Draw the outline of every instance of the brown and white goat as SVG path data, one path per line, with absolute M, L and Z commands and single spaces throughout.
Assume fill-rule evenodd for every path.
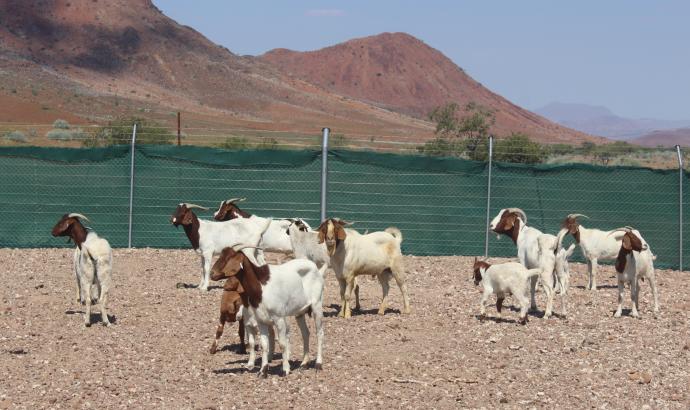
M 223 288 L 223 292 L 220 305 L 220 311 L 219 324 L 217 328 L 214 341 L 210 349 L 210 354 L 215 354 L 217 350 L 217 345 L 219 338 L 223 335 L 224 327 L 226 322 L 236 322 L 238 314 L 242 306 L 242 294 L 244 291 L 238 279 L 234 277 L 230 277 L 225 282 Z M 243 318 L 239 317 L 239 327 L 238 331 L 240 342 L 240 353 L 246 353 L 245 344 L 245 328 Z M 221 278 L 211 276 L 213 280 L 220 280 Z
M 219 258 L 213 266 L 214 278 L 225 278 L 236 277 L 244 291 L 242 295 L 243 306 L 248 315 L 244 321 L 256 320 L 259 329 L 262 352 L 262 364 L 260 375 L 267 376 L 269 357 L 269 331 L 271 326 L 275 326 L 283 355 L 282 359 L 283 363 L 282 370 L 286 376 L 290 371 L 289 359 L 290 353 L 289 333 L 287 317 L 294 316 L 300 328 L 303 340 L 303 359 L 300 367 L 308 366 L 309 359 L 309 330 L 306 323 L 305 314 L 311 314 L 314 319 L 317 336 L 317 352 L 315 368 L 322 369 L 322 350 L 324 334 L 322 323 L 323 292 L 325 264 L 320 271 L 313 262 L 305 259 L 295 259 L 279 265 L 263 265 L 259 266 L 251 253 L 245 253 L 247 249 L 237 250 L 230 247 L 224 249 Z M 250 347 L 250 354 L 254 351 Z
M 339 316 L 347 318 L 351 316 L 351 302 L 353 288 L 356 284 L 355 279 L 357 275 L 370 275 L 377 276 L 382 288 L 383 296 L 378 312 L 381 316 L 385 313 L 387 296 L 390 288 L 389 283 L 391 275 L 395 280 L 403 296 L 403 313 L 410 314 L 409 298 L 406 283 L 404 264 L 400 246 L 403 238 L 401 232 L 397 228 L 389 227 L 383 232 L 375 232 L 363 235 L 352 229 L 344 228 L 348 223 L 338 219 L 331 218 L 324 221 L 319 228 L 319 243 L 325 243 L 330 257 L 330 266 L 334 271 L 340 286 L 341 306 Z
M 613 317 L 620 317 L 622 313 L 622 304 L 625 282 L 630 284 L 632 306 L 631 317 L 639 318 L 638 308 L 639 292 L 639 280 L 644 281 L 645 277 L 649 282 L 653 297 L 654 307 L 654 316 L 657 317 L 659 310 L 658 299 L 653 262 L 655 258 L 650 249 L 647 243 L 642 240 L 639 232 L 631 228 L 627 227 L 611 231 L 612 234 L 617 231 L 621 231 L 625 232 L 621 242 L 621 246 L 619 252 L 615 265 L 618 281 L 618 307 Z
M 110 325 L 107 313 L 107 304 L 112 278 L 112 250 L 107 240 L 98 236 L 95 232 L 88 230 L 82 225 L 81 220 L 89 221 L 85 216 L 77 213 L 64 214 L 53 228 L 52 233 L 53 237 L 68 236 L 76 246 L 73 258 L 73 264 L 76 280 L 76 300 L 85 305 L 84 326 L 90 326 L 91 305 L 97 302 L 100 306 L 102 322 L 106 327 Z
M 550 252 L 557 253 L 557 239 L 555 235 L 545 234 L 535 228 L 527 226 L 527 217 L 524 211 L 518 208 L 501 209 L 491 222 L 490 227 L 498 236 L 503 235 L 509 236 L 517 246 L 517 254 L 519 262 L 529 269 L 542 268 L 541 282 L 547 301 L 544 317 L 548 319 L 552 314 L 553 299 L 557 283 L 553 277 L 553 266 L 543 266 L 543 259 L 541 255 L 548 251 L 544 246 L 548 244 L 551 248 Z M 536 289 L 539 278 L 532 276 L 530 280 L 530 310 L 536 310 Z

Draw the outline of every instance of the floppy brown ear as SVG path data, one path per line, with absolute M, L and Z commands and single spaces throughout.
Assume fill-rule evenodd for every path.
M 325 242 L 325 238 L 327 227 L 327 222 L 329 221 L 326 221 L 322 222 L 318 229 L 318 243 L 323 243 Z
M 335 227 L 336 232 L 336 238 L 341 241 L 344 241 L 346 237 L 346 234 L 344 228 L 341 226 L 343 225 L 339 225 Z
M 629 251 L 632 250 L 632 246 L 630 238 L 628 234 L 626 233 L 623 238 L 622 241 L 622 246 L 625 250 Z

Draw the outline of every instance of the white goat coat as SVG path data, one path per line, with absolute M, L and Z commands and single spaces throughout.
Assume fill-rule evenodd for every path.
M 319 243 L 319 236 L 318 232 L 311 231 L 305 232 L 300 230 L 296 223 L 289 226 L 289 235 L 293 252 L 295 258 L 305 258 L 312 261 L 319 267 L 330 264 L 330 257 L 325 243 Z
M 91 303 L 99 303 L 103 324 L 109 325 L 106 308 L 112 279 L 112 250 L 107 240 L 100 237 L 93 231 L 88 231 L 86 238 L 80 248 L 76 246 L 73 258 L 77 287 L 77 299 L 85 304 L 84 325 L 90 325 Z
M 262 352 L 262 371 L 266 371 L 268 363 L 269 345 L 269 336 L 270 327 L 274 326 L 277 331 L 279 343 L 283 351 L 283 370 L 287 375 L 290 371 L 289 359 L 290 353 L 289 329 L 286 318 L 290 316 L 296 316 L 303 340 L 303 356 L 302 365 L 306 366 L 309 360 L 309 332 L 304 316 L 310 310 L 315 322 L 315 326 L 317 334 L 317 353 L 316 362 L 319 367 L 322 362 L 323 329 L 322 324 L 322 316 L 324 277 L 326 266 L 319 270 L 314 262 L 304 259 L 295 259 L 280 265 L 268 265 L 270 275 L 266 284 L 261 285 L 262 289 L 261 301 L 256 308 L 250 304 L 247 309 L 251 320 L 255 319 L 258 323 L 260 332 Z
M 285 253 L 288 253 L 293 251 L 292 243 L 290 237 L 287 233 L 288 228 L 292 222 L 285 219 L 272 219 L 268 228 L 262 236 L 259 246 L 266 251 Z M 265 224 L 269 219 L 253 215 L 247 219 L 262 227 L 266 225 Z
M 242 218 L 221 222 L 198 219 L 199 223 L 199 248 L 195 250 L 202 257 L 202 276 L 199 289 L 203 290 L 207 290 L 210 278 L 211 265 L 213 257 L 220 254 L 224 248 L 234 246 L 241 243 L 256 243 L 261 236 L 262 230 L 265 225 L 269 220 L 264 218 L 264 225 L 258 225 L 256 221 Z M 258 258 L 259 263 L 265 263 L 262 251 L 258 253 Z

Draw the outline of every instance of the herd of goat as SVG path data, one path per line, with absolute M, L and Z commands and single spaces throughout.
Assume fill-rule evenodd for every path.
M 261 351 L 260 375 L 266 376 L 276 337 L 282 350 L 282 374 L 289 374 L 289 317 L 295 317 L 303 338 L 303 356 L 301 368 L 309 365 L 309 331 L 305 315 L 313 317 L 317 339 L 315 369 L 321 369 L 324 332 L 322 305 L 325 273 L 329 267 L 334 271 L 340 287 L 340 317 L 351 317 L 353 292 L 356 310 L 360 307 L 357 275 L 376 275 L 383 290 L 378 312 L 384 315 L 391 277 L 396 281 L 403 298 L 403 314 L 411 313 L 403 257 L 401 251 L 402 233 L 392 226 L 384 231 L 363 234 L 346 227 L 350 224 L 335 218 L 326 219 L 315 231 L 300 218 L 281 219 L 263 218 L 244 212 L 236 204 L 245 198 L 235 198 L 221 202 L 213 221 L 199 219 L 193 210 L 207 208 L 188 203 L 179 203 L 170 221 L 176 227 L 182 226 L 193 249 L 202 257 L 202 271 L 199 289 L 207 291 L 210 280 L 225 280 L 221 299 L 219 324 L 210 352 L 215 353 L 226 322 L 239 321 L 240 349 L 245 350 L 245 333 L 247 338 L 249 355 L 248 368 L 254 367 L 257 334 Z M 648 280 L 652 291 L 655 317 L 659 310 L 653 263 L 655 257 L 638 230 L 628 227 L 605 231 L 584 228 L 578 220 L 581 214 L 568 214 L 558 235 L 545 234 L 527 224 L 526 213 L 518 208 L 501 209 L 489 225 L 495 234 L 509 236 L 517 246 L 518 261 L 494 264 L 475 258 L 472 275 L 476 286 L 482 283 L 483 291 L 480 303 L 480 319 L 484 319 L 487 299 L 496 294 L 496 310 L 500 314 L 505 296 L 512 295 L 520 308 L 520 324 L 526 324 L 528 310 L 536 310 L 535 289 L 540 282 L 546 298 L 545 318 L 552 316 L 554 295 L 559 293 L 562 301 L 562 316 L 567 314 L 566 298 L 569 285 L 568 259 L 574 251 L 575 243 L 565 250 L 562 245 L 565 235 L 571 234 L 587 260 L 589 279 L 587 289 L 595 290 L 598 260 L 616 260 L 615 267 L 618 274 L 618 306 L 614 316 L 621 316 L 625 283 L 630 285 L 633 317 L 638 317 L 639 280 Z M 81 223 L 87 219 L 83 214 L 71 213 L 63 216 L 53 228 L 52 236 L 66 236 L 75 243 L 74 270 L 76 278 L 76 299 L 85 305 L 84 325 L 90 326 L 91 304 L 99 303 L 103 325 L 110 325 L 106 308 L 111 281 L 112 251 L 108 242 Z M 266 264 L 264 251 L 292 254 L 294 259 L 278 265 Z M 212 258 L 219 255 L 218 259 L 212 266 Z

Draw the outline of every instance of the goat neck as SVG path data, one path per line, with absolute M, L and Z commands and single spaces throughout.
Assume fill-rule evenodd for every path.
M 198 250 L 200 245 L 199 244 L 200 236 L 199 234 L 200 222 L 197 216 L 191 211 L 192 219 L 192 223 L 183 225 L 184 230 L 194 250 Z
M 85 227 L 76 219 L 75 222 L 71 224 L 67 232 L 68 235 L 78 248 L 81 249 L 83 243 L 86 239 L 88 233 Z
M 270 277 L 270 270 L 268 265 L 256 266 L 245 256 L 243 257 L 242 268 L 237 276 L 244 291 L 241 295 L 243 303 L 246 306 L 250 305 L 256 309 L 262 300 L 262 285 L 265 285 L 268 281 Z

